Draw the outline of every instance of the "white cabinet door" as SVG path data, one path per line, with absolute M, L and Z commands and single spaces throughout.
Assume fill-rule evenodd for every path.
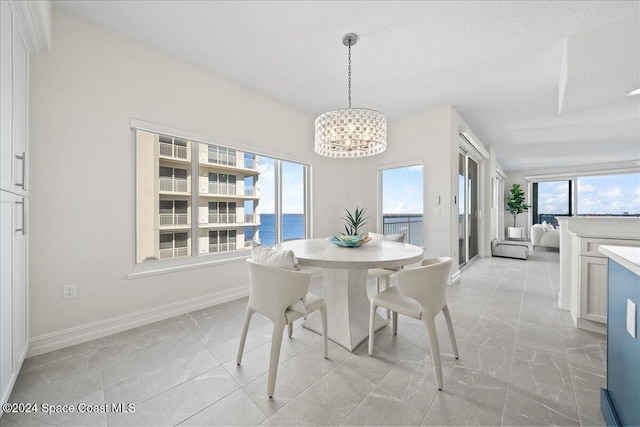
M 13 156 L 12 132 L 13 124 L 13 81 L 12 77 L 13 28 L 12 11 L 6 1 L 0 1 L 0 188 L 10 190 L 14 187 L 12 180 Z
M 25 31 L 16 13 L 6 1 L 1 1 L 0 6 L 0 45 L 1 67 L 0 72 L 1 106 L 2 110 L 0 114 L 0 142 L 2 158 L 0 165 L 0 188 L 11 192 L 26 193 L 27 186 L 28 130 L 28 90 L 29 52 L 25 37 Z
M 580 310 L 579 317 L 585 319 L 602 323 L 607 323 L 607 273 L 608 271 L 607 258 L 587 256 L 580 256 L 580 262 L 579 281 L 580 285 L 579 292 Z
M 12 314 L 13 300 L 12 296 L 13 290 L 12 280 L 13 276 L 12 260 L 13 256 L 13 225 L 16 196 L 0 190 L 0 275 L 1 279 L 0 286 L 0 381 L 2 404 L 8 398 L 13 380 L 12 378 L 14 361 L 13 356 L 13 329 Z
M 6 402 L 27 350 L 28 330 L 27 270 L 26 221 L 27 198 L 4 191 L 0 191 L 0 275 L 1 279 L 0 286 L 0 382 L 2 403 Z
M 18 200 L 14 204 L 14 217 L 12 262 L 13 276 L 12 280 L 13 314 L 13 352 L 14 368 L 19 369 L 26 354 L 28 335 L 28 304 L 27 271 L 27 239 L 26 241 L 28 199 L 23 197 L 18 197 Z

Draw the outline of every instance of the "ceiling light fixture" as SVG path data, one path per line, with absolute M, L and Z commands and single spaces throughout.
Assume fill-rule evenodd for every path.
M 381 153 L 385 150 L 387 145 L 386 136 L 386 117 L 378 111 L 362 108 L 351 108 L 351 48 L 358 40 L 358 35 L 354 33 L 348 33 L 343 38 L 343 44 L 348 47 L 348 108 L 326 112 L 318 117 L 315 122 L 315 152 L 326 157 L 341 158 L 352 158 L 369 156 Z
M 632 91 L 627 94 L 627 96 L 629 96 L 640 95 L 640 88 L 637 89 Z

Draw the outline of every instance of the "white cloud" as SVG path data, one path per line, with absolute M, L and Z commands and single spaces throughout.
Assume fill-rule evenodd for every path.
M 283 206 L 283 213 L 286 214 L 302 214 L 303 212 L 303 207 L 300 205 L 290 205 L 286 206 Z
M 383 210 L 385 214 L 416 214 L 422 212 L 422 206 L 419 207 L 419 209 L 411 205 L 407 206 L 403 201 L 391 201 L 390 205 L 386 205 Z
M 271 214 L 275 213 L 275 205 L 274 201 L 265 202 L 261 200 L 259 206 L 259 212 L 262 214 Z
M 601 192 L 600 194 L 605 197 L 611 197 L 609 198 L 618 197 L 623 197 L 623 194 L 620 188 L 616 187 L 610 190 Z
M 260 173 L 260 178 L 264 179 L 265 178 L 274 178 L 274 172 L 273 163 L 269 162 L 271 163 L 259 163 L 257 168 Z
M 580 180 L 578 180 L 578 190 L 580 193 L 584 193 L 593 192 L 596 190 L 596 187 L 590 184 L 585 184 L 580 182 Z

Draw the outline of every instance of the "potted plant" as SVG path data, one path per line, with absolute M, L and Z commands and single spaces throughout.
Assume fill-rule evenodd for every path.
M 350 236 L 360 236 L 362 231 L 363 226 L 365 225 L 368 218 L 364 216 L 366 208 L 359 209 L 357 206 L 353 214 L 347 209 L 345 208 L 346 213 L 346 217 L 342 218 L 345 222 L 344 226 L 346 233 L 342 233 L 343 235 Z
M 513 215 L 514 222 L 512 227 L 508 227 L 508 238 L 524 238 L 523 227 L 516 227 L 516 223 L 517 217 L 520 213 L 528 211 L 530 206 L 525 203 L 525 195 L 519 184 L 514 183 L 510 191 L 509 196 L 507 199 L 507 204 L 509 212 Z

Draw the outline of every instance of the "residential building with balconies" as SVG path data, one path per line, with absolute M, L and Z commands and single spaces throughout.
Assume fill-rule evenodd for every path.
M 252 244 L 244 235 L 257 236 L 259 224 L 257 183 L 259 174 L 257 156 L 240 151 L 179 138 L 142 131 L 137 131 L 137 167 L 153 172 L 138 175 L 137 256 L 137 263 L 152 259 L 166 259 L 188 257 L 193 253 L 202 254 L 227 252 L 244 249 Z M 251 227 L 251 233 L 245 233 L 247 227 Z

